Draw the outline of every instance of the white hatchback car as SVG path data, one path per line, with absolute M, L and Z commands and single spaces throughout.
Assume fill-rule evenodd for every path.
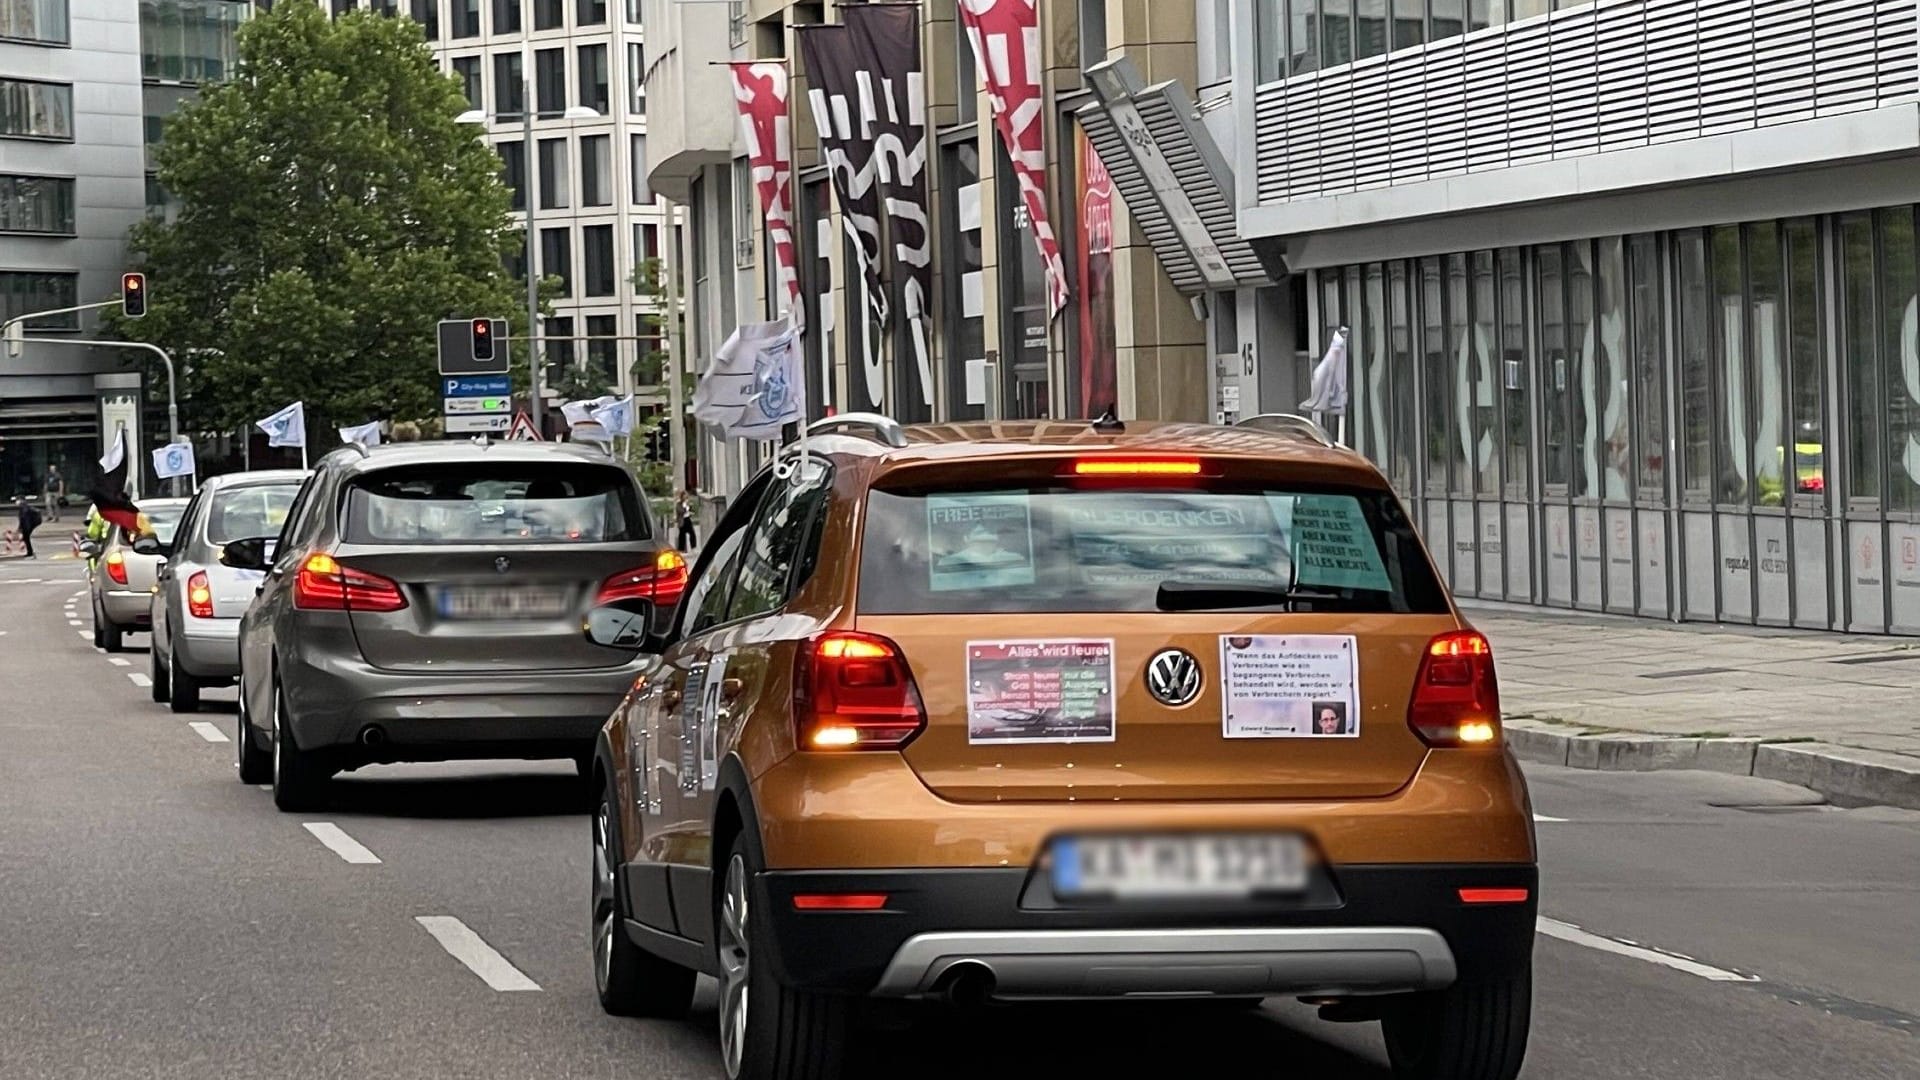
M 183 516 L 158 573 L 158 586 L 151 600 L 151 676 L 153 700 L 168 703 L 175 712 L 196 712 L 202 687 L 230 685 L 238 675 L 238 634 L 240 621 L 254 597 L 263 574 L 224 566 L 219 559 L 222 548 L 231 541 L 277 534 L 307 474 L 297 469 L 226 474 L 206 480 Z

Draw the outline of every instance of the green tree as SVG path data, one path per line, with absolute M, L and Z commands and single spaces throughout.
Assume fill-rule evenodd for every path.
M 521 291 L 502 264 L 522 246 L 495 152 L 455 117 L 469 106 L 457 80 L 441 73 L 417 23 L 355 10 L 332 20 L 314 3 L 288 3 L 254 19 L 239 31 L 236 77 L 205 92 L 171 118 L 157 154 L 158 180 L 181 204 L 174 220 L 149 219 L 133 229 L 129 243 L 152 285 L 147 318 L 117 325 L 121 335 L 156 342 L 183 359 L 182 404 L 191 430 L 230 430 L 298 399 L 307 402 L 310 431 L 372 419 L 419 420 L 437 414 L 436 322 L 443 318 L 514 313 Z

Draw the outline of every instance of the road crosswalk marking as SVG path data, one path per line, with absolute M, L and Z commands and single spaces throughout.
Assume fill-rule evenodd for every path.
M 539 991 L 540 987 L 457 918 L 449 916 L 417 916 L 416 920 L 433 936 L 445 950 L 495 990 L 504 992 Z

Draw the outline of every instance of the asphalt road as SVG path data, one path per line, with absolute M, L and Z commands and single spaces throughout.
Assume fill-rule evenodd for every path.
M 79 566 L 70 562 L 0 563 L 0 1077 L 149 1078 L 717 1078 L 711 986 L 684 1024 L 608 1019 L 593 1002 L 586 933 L 588 824 L 570 766 L 509 764 L 372 769 L 344 781 L 327 812 L 291 817 L 233 777 L 232 692 L 212 692 L 205 715 L 177 718 L 147 698 L 144 651 L 110 657 L 91 648 Z M 1538 768 L 1531 778 L 1541 823 L 1546 923 L 1537 954 L 1535 1028 L 1526 1076 L 1573 1079 L 1920 1078 L 1920 814 L 1826 808 L 1798 788 L 1698 774 L 1597 774 Z M 1194 1077 L 1383 1078 L 1388 1075 L 1375 1026 L 1320 1024 L 1306 1008 L 1285 1001 L 1245 1015 L 1220 1016 L 1158 1006 L 1005 1010 L 860 1035 L 861 1072 L 875 1077 Z

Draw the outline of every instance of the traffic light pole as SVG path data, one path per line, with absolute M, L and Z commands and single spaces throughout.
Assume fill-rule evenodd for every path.
M 526 218 L 527 336 L 529 344 L 529 411 L 534 430 L 545 439 L 543 377 L 544 360 L 539 348 L 538 247 L 536 209 L 538 202 L 538 163 L 533 131 L 535 113 L 531 65 L 523 61 L 522 142 L 526 182 Z
M 60 338 L 26 338 L 36 344 L 43 344 L 111 348 L 135 348 L 147 350 L 157 355 L 165 365 L 168 387 L 168 407 L 169 445 L 179 441 L 179 416 L 178 412 L 175 365 L 169 353 L 161 347 L 147 342 L 129 341 L 83 340 Z

